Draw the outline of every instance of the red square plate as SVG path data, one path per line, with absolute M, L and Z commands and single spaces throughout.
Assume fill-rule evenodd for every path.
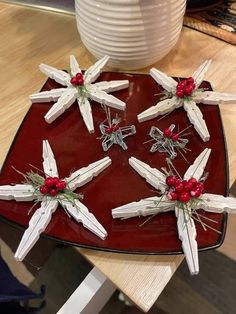
M 181 243 L 178 238 L 175 214 L 170 212 L 158 215 L 143 226 L 139 226 L 146 218 L 134 218 L 126 220 L 113 220 L 111 214 L 111 209 L 121 205 L 147 197 L 157 195 L 152 187 L 131 168 L 128 163 L 129 157 L 134 156 L 147 163 L 152 167 L 160 168 L 165 165 L 166 154 L 154 153 L 149 153 L 150 143 L 144 144 L 149 138 L 148 134 L 152 125 L 157 126 L 162 129 L 174 122 L 181 130 L 190 125 L 185 111 L 180 107 L 160 121 L 156 119 L 142 123 L 138 123 L 137 114 L 154 104 L 159 100 L 162 89 L 149 75 L 115 73 L 111 72 L 105 72 L 100 76 L 100 80 L 116 80 L 127 79 L 131 82 L 129 88 L 113 94 L 127 103 L 127 108 L 125 112 L 119 112 L 123 125 L 136 124 L 137 134 L 127 138 L 128 151 L 124 151 L 117 145 L 113 146 L 108 152 L 103 152 L 100 137 L 99 125 L 105 118 L 105 113 L 97 103 L 92 104 L 95 129 L 95 134 L 89 134 L 82 120 L 78 106 L 74 104 L 60 117 L 50 125 L 44 121 L 44 116 L 53 103 L 36 103 L 31 106 L 15 138 L 2 169 L 0 180 L 0 184 L 20 183 L 22 178 L 11 166 L 25 173 L 31 169 L 30 164 L 42 169 L 42 139 L 48 139 L 56 157 L 59 172 L 61 177 L 67 176 L 71 171 L 84 166 L 106 156 L 110 156 L 113 164 L 91 182 L 76 191 L 84 194 L 83 202 L 103 225 L 108 233 L 107 238 L 103 241 L 66 215 L 62 208 L 58 208 L 44 234 L 60 242 L 85 247 L 108 251 L 153 254 L 172 254 L 181 253 Z M 204 143 L 194 129 L 190 129 L 189 143 L 188 147 L 192 150 L 187 156 L 190 165 L 205 147 L 211 148 L 212 152 L 206 168 L 209 173 L 205 186 L 205 192 L 215 193 L 226 195 L 228 186 L 228 168 L 225 142 L 221 118 L 218 106 L 199 105 L 202 111 L 210 132 L 211 138 L 210 142 Z M 197 229 L 197 240 L 200 250 L 218 247 L 222 244 L 226 228 L 227 214 L 202 213 L 216 222 L 211 225 L 222 233 L 219 234 L 211 230 L 204 231 L 200 224 L 196 223 Z M 32 213 L 28 214 L 28 210 L 33 205 L 29 202 L 0 201 L 0 216 L 4 219 L 17 225 L 26 228 Z M 179 155 L 173 162 L 182 176 L 189 166 Z M 49 78 L 42 90 L 49 90 L 60 86 Z M 209 83 L 203 82 L 202 87 L 211 88 Z

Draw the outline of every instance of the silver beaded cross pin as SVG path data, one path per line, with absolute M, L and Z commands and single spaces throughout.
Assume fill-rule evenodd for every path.
M 128 148 L 127 144 L 124 141 L 125 138 L 132 135 L 136 133 L 136 129 L 134 125 L 128 126 L 122 126 L 124 127 L 119 126 L 120 121 L 121 121 L 119 117 L 117 116 L 113 119 L 111 118 L 110 109 L 104 108 L 106 113 L 107 119 L 99 125 L 100 130 L 102 134 L 101 138 L 102 140 L 102 146 L 104 151 L 106 151 L 110 149 L 115 143 L 123 148 L 123 150 L 127 150 Z

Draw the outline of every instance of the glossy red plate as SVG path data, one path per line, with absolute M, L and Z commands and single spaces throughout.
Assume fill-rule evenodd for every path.
M 2 169 L 0 180 L 0 184 L 21 183 L 22 177 L 12 169 L 12 165 L 24 173 L 31 169 L 30 164 L 42 169 L 42 139 L 48 139 L 56 157 L 59 172 L 61 177 L 67 176 L 71 171 L 84 166 L 108 155 L 112 160 L 112 165 L 91 182 L 77 191 L 84 194 L 83 202 L 97 218 L 107 230 L 108 236 L 104 241 L 85 229 L 82 225 L 69 218 L 62 208 L 58 208 L 46 230 L 45 235 L 63 243 L 102 250 L 121 252 L 153 254 L 171 254 L 181 253 L 181 243 L 178 238 L 175 214 L 171 213 L 161 214 L 152 219 L 142 227 L 139 226 L 146 218 L 134 218 L 126 220 L 112 220 L 111 209 L 124 204 L 147 197 L 155 195 L 155 190 L 128 165 L 128 158 L 133 155 L 153 167 L 160 168 L 165 165 L 165 154 L 148 152 L 152 143 L 142 144 L 149 139 L 148 133 L 151 126 L 155 125 L 162 129 L 173 123 L 177 124 L 181 130 L 185 128 L 190 124 L 185 111 L 181 108 L 171 113 L 159 122 L 156 119 L 139 124 L 136 118 L 138 114 L 158 101 L 162 90 L 149 75 L 112 73 L 107 71 L 100 76 L 100 80 L 114 80 L 127 79 L 131 82 L 129 88 L 112 94 L 127 102 L 127 110 L 119 113 L 124 125 L 136 124 L 137 134 L 126 139 L 128 150 L 124 151 L 118 146 L 113 146 L 106 154 L 102 149 L 98 125 L 106 118 L 104 112 L 96 102 L 92 106 L 95 128 L 95 134 L 89 134 L 82 120 L 78 106 L 74 104 L 60 117 L 50 125 L 44 121 L 44 116 L 53 103 L 33 104 L 26 116 L 15 138 Z M 205 185 L 205 191 L 226 195 L 228 186 L 228 169 L 225 143 L 222 124 L 218 106 L 200 105 L 212 139 L 207 143 L 203 143 L 193 127 L 189 137 L 191 153 L 186 156 L 190 165 L 205 147 L 213 148 L 206 169 L 210 173 Z M 197 222 L 197 240 L 200 250 L 218 247 L 222 244 L 226 228 L 227 214 L 202 213 L 218 223 L 209 223 L 222 233 L 219 234 L 211 230 L 205 231 Z M 32 213 L 28 215 L 28 210 L 33 205 L 29 202 L 0 201 L 0 216 L 7 221 L 26 228 Z M 189 166 L 179 155 L 174 161 L 176 167 L 182 176 Z M 49 78 L 42 90 L 49 90 L 60 86 Z M 210 89 L 209 83 L 205 82 L 201 85 Z

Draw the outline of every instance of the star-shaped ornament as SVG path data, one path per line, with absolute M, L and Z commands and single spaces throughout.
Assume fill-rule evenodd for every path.
M 211 60 L 207 60 L 193 73 L 192 77 L 182 80 L 179 83 L 164 73 L 154 68 L 150 69 L 150 74 L 156 82 L 164 88 L 167 98 L 159 102 L 156 105 L 149 108 L 138 115 L 138 121 L 141 122 L 155 118 L 160 115 L 166 114 L 182 106 L 186 111 L 190 121 L 204 142 L 209 141 L 210 135 L 206 123 L 200 110 L 196 104 L 200 103 L 209 105 L 226 104 L 236 104 L 236 94 L 221 93 L 210 91 L 205 91 L 199 87 L 202 82 L 207 71 L 211 63 Z
M 24 233 L 15 255 L 16 260 L 22 261 L 37 241 L 40 235 L 46 228 L 52 219 L 52 215 L 56 210 L 59 204 L 66 211 L 68 215 L 73 217 L 77 222 L 81 222 L 83 226 L 102 239 L 107 236 L 107 232 L 88 209 L 80 200 L 80 195 L 74 192 L 77 188 L 82 186 L 90 181 L 99 174 L 111 164 L 111 159 L 106 157 L 74 172 L 69 177 L 59 180 L 56 162 L 51 147 L 46 139 L 43 143 L 43 176 L 37 173 L 30 172 L 25 175 L 26 184 L 6 185 L 0 186 L 0 199 L 3 200 L 30 201 L 34 200 L 36 204 L 41 203 L 41 205 L 32 216 L 29 222 L 29 226 Z
M 41 71 L 49 77 L 65 87 L 37 93 L 30 95 L 30 99 L 32 103 L 56 101 L 56 102 L 47 113 L 45 116 L 45 120 L 49 123 L 53 122 L 57 118 L 77 100 L 79 108 L 85 124 L 90 133 L 94 133 L 94 128 L 92 112 L 90 102 L 92 100 L 104 105 L 121 110 L 125 110 L 126 104 L 122 101 L 108 93 L 126 88 L 129 86 L 129 80 L 105 81 L 94 83 L 99 76 L 103 68 L 109 62 L 109 56 L 105 56 L 93 65 L 83 74 L 73 54 L 70 58 L 70 71 L 67 73 L 45 64 L 41 64 L 39 67 Z
M 177 226 L 179 238 L 182 242 L 182 248 L 186 258 L 189 269 L 191 274 L 196 274 L 199 272 L 198 247 L 196 240 L 196 229 L 194 220 L 199 221 L 205 231 L 209 227 L 202 216 L 198 213 L 197 209 L 202 209 L 208 212 L 223 213 L 221 212 L 236 213 L 236 199 L 231 197 L 226 197 L 215 194 L 203 193 L 204 185 L 204 178 L 203 173 L 209 157 L 211 150 L 206 148 L 196 159 L 192 165 L 186 171 L 183 179 L 175 175 L 168 175 L 157 169 L 151 167 L 145 163 L 133 157 L 129 158 L 129 164 L 156 189 L 160 191 L 161 195 L 147 198 L 118 207 L 112 210 L 112 214 L 113 218 L 129 218 L 139 216 L 149 216 L 153 217 L 157 214 L 169 211 L 174 211 L 177 219 Z

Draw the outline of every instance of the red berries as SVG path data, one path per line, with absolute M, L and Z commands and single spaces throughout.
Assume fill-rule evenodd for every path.
M 47 194 L 48 193 L 48 189 L 45 185 L 41 185 L 43 186 L 40 186 L 40 192 L 43 194 Z
M 173 201 L 177 201 L 177 200 L 184 203 L 188 202 L 191 198 L 197 198 L 201 196 L 203 192 L 204 186 L 203 182 L 198 182 L 195 178 L 191 178 L 187 181 L 188 180 L 182 180 L 175 176 L 167 176 L 166 178 L 167 190 L 167 195 L 168 199 Z
M 165 128 L 163 131 L 163 135 L 166 137 L 170 138 L 172 134 L 172 132 L 169 128 Z
M 176 88 L 176 96 L 180 98 L 185 98 L 183 97 L 189 96 L 191 95 L 196 86 L 192 77 L 190 77 L 186 79 L 179 82 Z
M 106 128 L 106 130 L 105 130 L 107 134 L 110 134 L 119 130 L 119 126 L 115 124 L 114 124 L 110 127 Z
M 184 184 L 183 183 L 179 183 L 175 185 L 175 191 L 179 193 L 183 192 L 184 190 Z
M 71 78 L 70 83 L 73 85 L 78 86 L 82 86 L 84 83 L 84 79 L 82 73 L 77 73 L 76 76 Z
M 70 81 L 71 84 L 73 85 L 77 85 L 77 81 L 76 77 L 72 77 Z
M 169 138 L 176 142 L 177 141 L 179 140 L 179 134 L 171 131 L 169 128 L 165 128 L 164 130 L 163 128 L 163 133 L 164 137 Z
M 179 134 L 177 133 L 172 133 L 172 137 L 171 137 L 173 141 L 178 141 L 179 139 Z
M 49 177 L 45 179 L 44 184 L 47 188 L 51 188 L 57 183 L 57 179 L 59 178 L 55 178 Z
M 183 98 L 184 96 L 184 91 L 181 89 L 182 90 L 178 89 L 176 91 L 176 96 L 180 98 Z
M 179 200 L 180 202 L 184 202 L 185 203 L 189 201 L 191 197 L 189 193 L 187 192 L 182 192 L 179 196 Z
M 58 193 L 59 192 L 55 189 L 51 189 L 49 192 L 50 196 L 54 196 L 53 197 L 57 195 Z
M 174 192 L 169 192 L 168 194 L 168 198 L 173 201 L 174 201 L 178 200 L 179 196 L 178 193 Z
M 180 182 L 180 180 L 175 176 L 167 176 L 166 179 L 166 184 L 169 186 L 174 186 Z
M 41 194 L 53 196 L 53 197 L 57 195 L 60 191 L 62 191 L 66 189 L 66 182 L 62 180 L 61 180 L 57 177 L 48 177 L 44 180 L 44 184 L 40 186 L 39 190 Z
M 60 191 L 64 190 L 66 187 L 66 182 L 61 180 L 59 180 L 56 184 L 56 189 Z

